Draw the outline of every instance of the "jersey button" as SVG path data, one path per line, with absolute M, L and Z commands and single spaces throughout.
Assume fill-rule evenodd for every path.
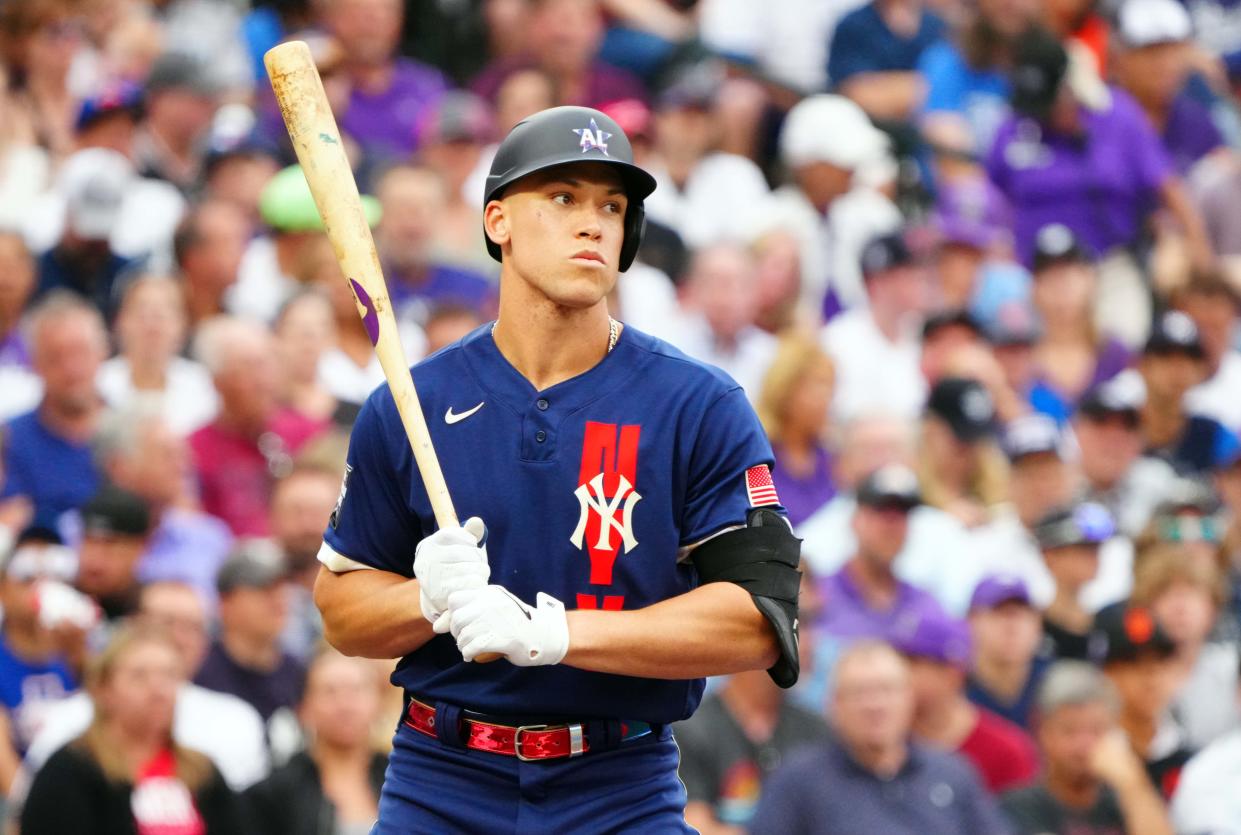
M 546 441 L 547 435 L 546 431 L 540 430 L 535 433 L 535 438 L 538 443 L 542 443 Z
M 541 398 L 536 401 L 537 408 L 541 411 L 546 411 L 549 407 L 549 402 L 546 398 Z

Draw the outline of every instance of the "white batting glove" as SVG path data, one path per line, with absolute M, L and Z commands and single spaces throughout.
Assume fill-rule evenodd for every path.
M 70 625 L 82 630 L 89 630 L 99 622 L 101 617 L 100 609 L 92 599 L 64 583 L 51 580 L 41 580 L 35 588 L 36 609 L 38 620 L 41 626 L 47 629 L 52 629 L 62 625 Z
M 441 529 L 422 540 L 415 549 L 414 572 L 420 586 L 420 606 L 423 616 L 434 626 L 448 607 L 448 599 L 453 593 L 484 588 L 489 580 L 490 570 L 484 543 L 485 525 L 479 517 L 472 517 L 457 528 Z M 446 621 L 443 628 L 436 631 L 447 632 Z
M 472 661 L 478 656 L 490 653 L 501 654 L 514 665 L 523 667 L 559 664 L 566 655 L 569 644 L 569 633 L 566 613 L 562 602 L 545 593 L 538 593 L 535 607 L 529 606 L 502 586 L 490 585 L 480 590 L 458 592 L 451 597 L 447 620 L 451 620 L 451 631 L 465 660 Z

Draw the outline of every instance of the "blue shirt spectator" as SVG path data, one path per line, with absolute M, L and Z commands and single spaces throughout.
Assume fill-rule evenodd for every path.
M 894 31 L 885 20 L 882 5 L 891 5 L 890 0 L 881 0 L 868 4 L 844 16 L 837 25 L 831 40 L 830 53 L 827 72 L 830 84 L 838 88 L 855 75 L 878 72 L 911 72 L 917 69 L 919 58 L 927 48 L 942 38 L 946 28 L 942 20 L 933 13 L 918 8 L 918 26 L 912 33 Z
M 988 149 L 998 128 L 1010 111 L 1008 102 L 1009 84 L 1006 76 L 997 68 L 971 66 L 956 46 L 948 41 L 941 41 L 930 46 L 921 54 L 917 67 L 918 71 L 926 80 L 927 94 L 923 108 L 924 114 L 947 113 L 959 115 L 967 122 L 979 149 Z

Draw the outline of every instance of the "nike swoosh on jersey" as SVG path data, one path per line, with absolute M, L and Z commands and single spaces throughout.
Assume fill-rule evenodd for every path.
M 458 413 L 454 413 L 451 406 L 447 409 L 444 420 L 447 424 L 451 425 L 470 417 L 483 407 L 485 401 L 479 403 L 474 407 L 464 412 Z

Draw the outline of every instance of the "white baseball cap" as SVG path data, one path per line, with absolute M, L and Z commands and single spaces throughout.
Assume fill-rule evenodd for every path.
M 107 240 L 119 216 L 124 197 L 136 176 L 130 161 L 116 151 L 100 148 L 88 148 L 71 155 L 65 162 L 60 174 L 58 184 L 65 201 L 67 227 L 79 237 L 88 240 Z
M 1192 37 L 1193 30 L 1191 20 L 1184 6 L 1175 0 L 1127 0 L 1120 8 L 1118 19 L 1118 37 L 1129 48 L 1139 48 L 1159 44 L 1186 41 Z
M 887 136 L 876 128 L 858 105 L 843 96 L 823 94 L 811 96 L 798 103 L 787 116 L 780 135 L 780 150 L 785 163 L 793 168 L 816 162 L 825 162 L 849 170 L 854 170 L 864 165 L 883 161 L 888 156 L 889 142 Z

